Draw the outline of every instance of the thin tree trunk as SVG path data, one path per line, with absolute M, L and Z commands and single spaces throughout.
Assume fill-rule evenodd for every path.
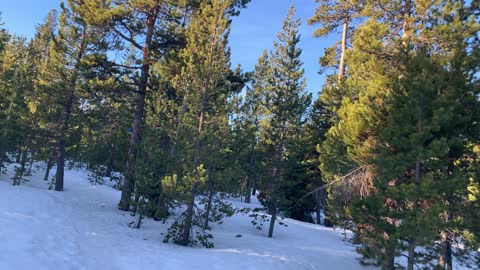
M 388 247 L 387 247 L 385 251 L 385 252 L 382 264 L 382 270 L 395 270 L 395 265 L 394 261 L 395 257 L 392 248 Z
M 411 15 L 411 0 L 405 0 L 404 9 L 404 15 L 402 29 L 403 35 L 402 33 L 403 38 L 408 38 L 408 32 L 410 28 L 409 24 L 409 20 Z
M 321 213 L 322 203 L 321 194 L 321 190 L 318 190 L 316 196 L 316 222 L 317 224 L 321 224 Z
M 20 142 L 19 147 L 17 151 L 16 160 L 15 158 L 15 163 L 20 163 L 22 155 L 22 146 L 23 142 Z
M 20 179 L 22 179 L 25 173 L 25 169 L 28 155 L 28 149 L 29 147 L 27 143 L 27 146 L 24 147 L 24 150 L 22 154 L 21 163 L 21 170 Z
M 135 115 L 133 123 L 133 129 L 130 141 L 127 158 L 125 177 L 121 197 L 118 208 L 124 211 L 128 211 L 130 208 L 131 194 L 133 193 L 135 185 L 135 162 L 139 146 L 140 146 L 144 112 L 145 108 L 145 100 L 149 77 L 150 65 L 149 52 L 153 39 L 155 24 L 159 11 L 158 5 L 149 12 L 147 20 L 147 29 L 146 33 L 145 44 L 142 49 L 143 55 L 140 79 L 137 89 L 135 104 L 136 104 L 135 111 Z
M 441 248 L 440 255 L 439 257 L 438 268 L 444 270 L 452 270 L 453 268 L 452 257 L 452 253 L 451 244 L 448 238 L 448 233 L 444 230 L 442 230 L 441 233 L 441 244 L 440 242 Z
M 407 270 L 414 270 L 415 254 L 415 246 L 416 248 L 415 242 L 414 240 L 410 240 L 408 244 L 408 259 Z
M 136 204 L 137 205 L 136 210 L 136 214 L 134 222 L 132 223 L 130 227 L 136 229 L 140 229 L 143 217 L 144 200 L 143 197 L 139 197 Z
M 27 174 L 27 175 L 31 175 L 32 173 L 32 169 L 34 161 L 33 156 L 35 155 L 33 154 L 35 153 L 31 152 L 30 162 L 29 164 L 29 168 Z
M 272 203 L 271 210 L 271 218 L 269 228 L 268 237 L 271 238 L 273 237 L 273 232 L 275 223 L 277 216 L 277 203 L 275 199 Z
M 157 200 L 156 205 L 156 209 L 154 217 L 154 220 L 158 221 L 163 220 L 165 221 L 169 214 L 168 211 L 168 206 L 165 200 L 165 197 L 161 188 Z
M 212 188 L 210 184 L 209 187 L 208 196 L 208 200 L 206 208 L 204 224 L 203 228 L 206 230 L 209 226 L 209 217 L 212 205 L 213 195 L 214 195 L 213 186 Z
M 114 163 L 115 147 L 112 145 L 108 159 L 107 164 L 107 169 L 105 175 L 106 177 L 111 178 L 112 176 L 113 167 Z
M 251 155 L 249 165 L 249 174 L 247 177 L 247 184 L 245 196 L 245 202 L 247 203 L 251 203 L 251 195 L 255 195 L 253 194 L 252 193 L 253 183 L 255 182 L 254 178 L 255 154 L 255 145 L 253 142 L 251 149 Z
M 405 48 L 407 52 L 410 50 L 409 33 L 408 33 L 410 29 L 410 22 L 411 11 L 412 5 L 411 0 L 405 0 L 404 9 L 402 29 L 402 37 L 403 39 L 402 43 Z
M 13 180 L 13 185 L 19 185 L 22 183 L 25 172 L 26 161 L 27 159 L 28 146 L 24 146 L 22 150 L 21 148 L 20 154 L 21 152 L 20 165 L 20 170 L 15 172 L 14 181 Z
M 276 156 L 276 164 L 274 170 L 274 183 L 272 195 L 272 201 L 270 207 L 270 211 L 271 217 L 268 235 L 269 238 L 273 237 L 273 232 L 275 223 L 277 216 L 277 194 L 280 183 L 281 177 L 280 166 L 280 161 L 279 159 L 281 158 L 279 153 L 277 153 Z M 278 148 L 277 151 L 279 151 Z
M 55 191 L 64 191 L 64 175 L 65 159 L 66 137 L 66 133 L 68 129 L 68 123 L 71 116 L 71 111 L 73 103 L 73 88 L 70 92 L 66 102 L 64 106 L 64 118 L 62 122 L 62 126 L 60 132 L 58 147 L 57 158 L 57 166 L 55 186 Z
M 348 27 L 348 20 L 345 20 L 344 24 L 343 25 L 342 37 L 341 44 L 341 55 L 339 67 L 338 82 L 339 83 L 341 83 L 345 73 L 345 58 L 346 50 L 347 44 L 346 46 L 347 41 Z
M 192 227 L 195 199 L 196 192 L 197 190 L 198 182 L 195 181 L 192 185 L 191 195 L 189 200 L 188 202 L 186 214 L 185 219 L 185 225 L 182 232 L 182 235 L 178 243 L 180 245 L 184 246 L 188 246 L 190 241 L 190 234 Z
M 277 144 L 274 148 L 275 154 L 274 153 L 275 162 L 273 170 L 273 176 L 274 180 L 272 196 L 271 209 L 271 217 L 268 236 L 270 239 L 273 235 L 273 231 L 275 223 L 277 217 L 278 197 L 278 193 L 280 186 L 282 178 L 281 163 L 283 159 L 284 155 L 283 151 L 285 144 L 284 140 L 286 132 L 285 131 L 286 126 L 285 121 L 282 121 L 281 127 L 282 127 L 280 134 L 279 140 Z
M 46 171 L 44 177 L 44 181 L 47 181 L 50 174 L 50 171 L 53 166 L 53 159 L 51 158 L 49 158 L 47 162 L 47 166 Z

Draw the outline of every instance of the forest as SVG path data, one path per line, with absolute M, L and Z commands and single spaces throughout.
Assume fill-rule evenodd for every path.
M 304 0 L 315 2 L 316 8 L 306 20 L 298 19 L 293 2 L 285 17 L 271 49 L 266 48 L 252 71 L 232 66 L 229 37 L 232 21 L 257 0 L 67 0 L 47 14 L 31 39 L 7 31 L 0 19 L 0 178 L 19 188 L 31 181 L 32 172 L 41 171 L 41 179 L 51 191 L 68 193 L 70 182 L 65 172 L 74 168 L 85 168 L 91 185 L 110 185 L 121 192 L 116 211 L 130 215 L 129 229 L 141 229 L 147 219 L 169 226 L 161 241 L 179 246 L 214 248 L 216 232 L 211 228 L 240 213 L 247 214 L 253 228 L 266 230 L 266 238 L 276 239 L 289 219 L 350 231 L 349 241 L 361 258 L 361 264 L 379 269 L 455 269 L 456 264 L 471 269 L 480 269 L 480 0 Z M 334 36 L 337 40 L 326 49 L 308 57 L 319 58 L 318 71 L 326 78 L 321 89 L 307 91 L 299 28 L 304 24 L 313 28 L 319 44 Z M 236 198 L 248 206 L 255 198 L 260 204 L 240 209 L 233 206 L 227 198 Z

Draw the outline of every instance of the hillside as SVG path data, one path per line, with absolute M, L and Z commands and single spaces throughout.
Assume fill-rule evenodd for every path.
M 214 227 L 214 249 L 182 247 L 162 242 L 163 236 L 169 226 L 147 219 L 139 230 L 129 228 L 128 224 L 134 218 L 128 213 L 117 210 L 117 204 L 121 193 L 107 185 L 91 185 L 85 170 L 66 170 L 66 187 L 63 193 L 48 191 L 48 183 L 42 180 L 43 169 L 29 177 L 30 181 L 20 186 L 12 186 L 10 178 L 12 170 L 10 165 L 8 174 L 0 176 L 0 269 L 69 269 L 74 270 L 105 269 L 199 269 L 283 269 L 287 270 L 304 269 L 364 269 L 358 262 L 354 247 L 343 241 L 342 233 L 328 228 L 287 219 L 287 227 L 278 226 L 273 239 L 268 239 L 265 231 L 258 231 L 250 224 L 251 218 L 247 215 L 237 214 Z M 238 207 L 246 206 L 238 202 L 231 202 Z

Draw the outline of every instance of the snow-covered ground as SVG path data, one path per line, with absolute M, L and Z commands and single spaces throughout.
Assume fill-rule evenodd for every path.
M 354 247 L 343 240 L 342 232 L 319 226 L 287 219 L 286 223 L 288 227 L 276 226 L 273 239 L 266 238 L 266 231 L 258 231 L 250 224 L 251 218 L 247 215 L 237 214 L 225 220 L 223 224 L 214 226 L 214 249 L 182 247 L 162 242 L 167 225 L 147 219 L 139 230 L 129 228 L 127 224 L 133 220 L 132 216 L 128 213 L 117 210 L 120 192 L 106 185 L 90 185 L 86 171 L 80 170 L 67 170 L 65 176 L 65 192 L 49 191 L 47 182 L 43 181 L 43 169 L 36 170 L 28 182 L 20 186 L 12 186 L 10 178 L 14 168 L 10 167 L 7 175 L 0 176 L 0 269 L 30 270 L 45 269 L 75 270 L 90 269 L 129 269 L 181 270 L 188 269 L 239 269 L 243 270 L 256 269 L 284 269 L 288 270 L 303 269 L 333 269 L 344 270 L 365 269 L 358 261 L 359 255 L 354 251 Z M 232 202 L 236 206 L 242 207 L 246 204 Z

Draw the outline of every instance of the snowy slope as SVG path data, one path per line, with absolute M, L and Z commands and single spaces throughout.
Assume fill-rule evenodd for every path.
M 239 269 L 243 270 L 256 269 L 289 269 L 337 269 L 342 270 L 365 269 L 358 262 L 354 247 L 343 241 L 341 232 L 314 225 L 286 219 L 287 227 L 277 226 L 273 239 L 268 239 L 265 232 L 256 230 L 250 223 L 250 217 L 239 214 L 225 220 L 223 224 L 214 226 L 214 249 L 194 248 L 182 247 L 161 242 L 167 229 L 167 225 L 147 219 L 140 230 L 131 229 L 126 225 L 133 220 L 130 214 L 117 210 L 116 206 L 121 193 L 107 186 L 92 186 L 87 179 L 87 172 L 80 170 L 66 171 L 65 192 L 47 191 L 48 185 L 42 178 L 43 169 L 39 169 L 23 186 L 11 186 L 10 175 L 0 175 L 0 269 L 70 269 L 74 270 L 89 269 L 161 269 Z M 243 206 L 242 202 L 234 202 L 235 205 Z M 239 233 L 243 237 L 236 237 Z

